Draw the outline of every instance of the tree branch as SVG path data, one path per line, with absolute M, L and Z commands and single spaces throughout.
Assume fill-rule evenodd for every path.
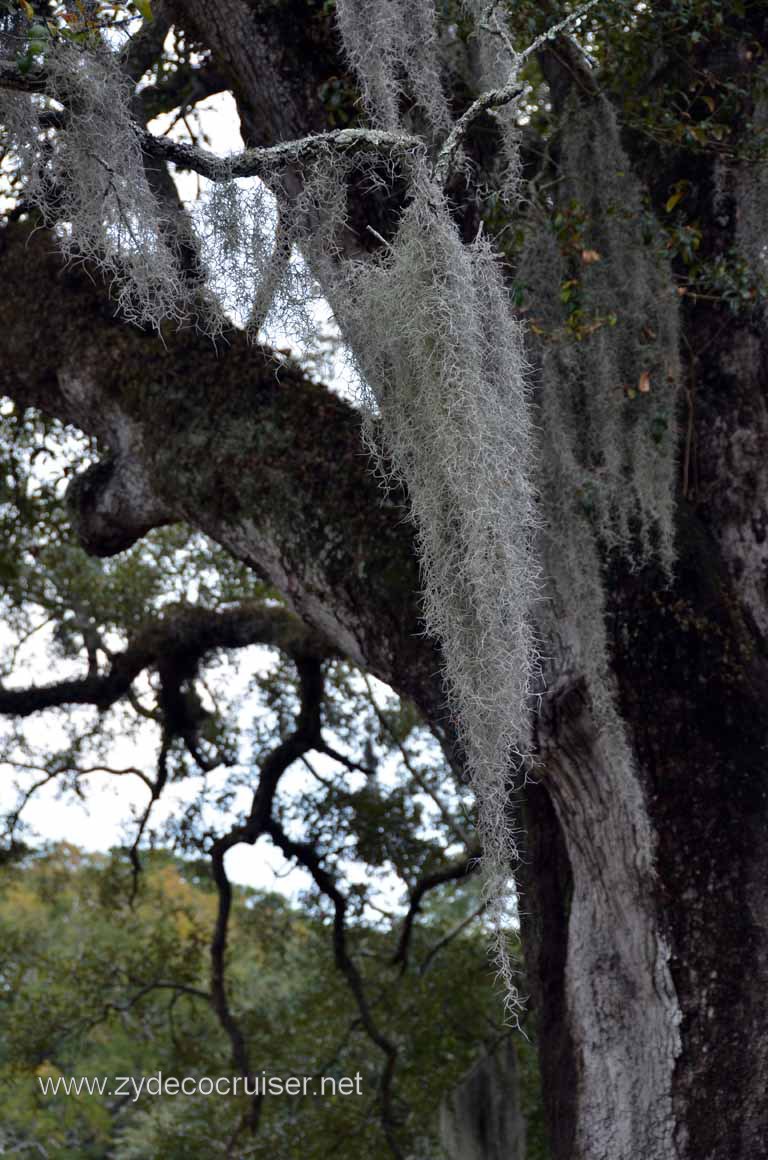
M 221 1025 L 230 1039 L 234 1063 L 245 1078 L 252 1078 L 248 1048 L 241 1028 L 231 1009 L 227 992 L 225 962 L 232 901 L 232 891 L 225 865 L 225 854 L 239 843 L 254 844 L 263 833 L 268 832 L 273 803 L 279 780 L 288 768 L 319 742 L 321 725 L 321 710 L 324 687 L 321 660 L 305 657 L 295 658 L 300 688 L 300 707 L 295 730 L 270 753 L 262 765 L 247 824 L 236 826 L 214 843 L 211 852 L 212 871 L 218 894 L 218 910 L 211 946 L 211 1002 Z M 259 1125 L 262 1094 L 254 1094 L 246 1126 L 254 1133 Z
M 486 899 L 464 919 L 449 930 L 445 935 L 435 942 L 426 955 L 419 966 L 419 974 L 424 975 L 439 952 L 447 946 L 474 922 L 488 907 L 488 901 Z
M 402 973 L 407 967 L 410 942 L 413 926 L 424 896 L 433 889 L 448 882 L 462 879 L 468 876 L 477 869 L 480 850 L 478 849 L 456 862 L 449 864 L 419 879 L 410 892 L 409 907 L 404 919 L 398 944 L 391 960 L 393 965 L 400 964 Z
M 363 673 L 363 678 L 370 702 L 381 727 L 387 732 L 398 749 L 405 768 L 418 788 L 433 801 L 446 827 L 463 844 L 468 844 L 467 832 L 454 816 L 428 781 L 419 772 L 413 764 L 405 746 L 394 730 L 390 721 L 377 702 L 368 674 Z M 446 756 L 450 762 L 450 745 L 447 739 L 438 738 Z M 451 766 L 455 773 L 460 772 L 452 761 Z
M 435 167 L 435 178 L 444 187 L 452 175 L 456 155 L 465 140 L 472 125 L 483 113 L 500 108 L 513 102 L 525 91 L 519 80 L 519 70 L 527 58 L 537 52 L 545 45 L 559 36 L 561 42 L 568 39 L 561 34 L 591 9 L 599 0 L 589 0 L 538 37 L 520 53 L 516 51 L 502 23 L 495 13 L 496 4 L 488 4 L 488 16 L 495 18 L 492 25 L 487 23 L 483 26 L 501 37 L 510 55 L 511 74 L 505 86 L 485 92 L 477 98 L 456 123 L 439 153 Z
M 414 700 L 433 724 L 448 720 L 437 645 L 423 635 L 420 616 L 418 564 L 402 492 L 382 493 L 361 449 L 360 415 L 346 402 L 307 378 L 294 363 L 252 344 L 242 332 L 228 332 L 217 346 L 195 332 L 166 330 L 162 339 L 117 321 L 104 285 L 81 270 L 63 270 L 52 235 L 19 223 L 0 230 L 0 281 L 14 287 L 14 295 L 0 296 L 0 332 L 3 336 L 0 390 L 22 407 L 34 406 L 98 438 L 124 466 L 145 480 L 146 513 L 134 509 L 117 543 L 122 509 L 107 499 L 121 473 L 105 472 L 89 485 L 90 507 L 79 516 L 80 531 L 91 553 L 109 553 L 137 538 L 156 515 L 183 520 L 204 532 L 284 594 L 289 605 L 341 653 Z
M 311 161 L 325 152 L 360 153 L 371 153 L 381 156 L 395 153 L 405 155 L 424 151 L 424 143 L 420 138 L 372 129 L 343 129 L 320 133 L 268 147 L 247 149 L 228 158 L 222 158 L 211 152 L 189 144 L 154 135 L 137 127 L 137 133 L 143 151 L 149 156 L 172 162 L 182 168 L 194 171 L 214 182 L 228 181 L 234 178 L 258 177 L 267 182 L 274 179 L 281 170 Z
M 211 650 L 238 648 L 261 644 L 278 648 L 295 658 L 303 658 L 309 655 L 327 657 L 332 655 L 332 649 L 319 635 L 308 629 L 288 609 L 257 604 L 244 604 L 234 609 L 218 611 L 187 607 L 146 625 L 124 651 L 112 656 L 109 672 L 42 686 L 14 689 L 0 688 L 0 715 L 24 717 L 43 710 L 68 704 L 90 704 L 104 711 L 127 694 L 133 682 L 143 670 L 163 664 L 166 668 L 177 658 L 199 658 Z
M 354 152 L 370 152 L 380 155 L 425 153 L 425 143 L 419 137 L 367 128 L 331 130 L 261 148 L 251 148 L 229 158 L 221 158 L 211 152 L 192 145 L 156 136 L 136 124 L 135 130 L 145 155 L 194 171 L 214 182 L 227 181 L 235 178 L 258 177 L 267 182 L 283 169 L 302 165 L 325 151 Z M 598 0 L 589 1 L 540 36 L 520 54 L 512 49 L 512 71 L 507 84 L 482 93 L 456 122 L 440 151 L 434 169 L 434 177 L 444 187 L 453 173 L 455 159 L 473 124 L 486 112 L 504 107 L 518 98 L 525 91 L 519 80 L 519 69 L 525 59 L 560 34 L 561 41 L 566 39 L 561 34 L 593 6 Z M 45 91 L 44 69 L 30 76 L 23 76 L 6 61 L 0 64 L 0 85 L 30 92 Z M 126 55 L 126 65 L 131 75 L 139 69 L 156 45 L 151 26 L 149 31 L 143 29 L 131 43 L 135 48 Z
M 380 1083 L 382 1128 L 390 1150 L 397 1160 L 404 1160 L 395 1132 L 395 1120 L 393 1102 L 393 1082 L 398 1056 L 398 1048 L 379 1028 L 373 1018 L 361 976 L 347 948 L 346 927 L 347 900 L 338 888 L 333 877 L 324 867 L 315 847 L 305 842 L 296 842 L 288 837 L 279 822 L 271 820 L 266 831 L 285 856 L 296 860 L 310 873 L 317 886 L 334 906 L 333 940 L 336 965 L 344 975 L 357 1005 L 363 1027 L 368 1036 L 385 1057 Z
M 502 107 L 512 102 L 523 93 L 524 90 L 515 74 L 508 83 L 500 88 L 490 90 L 480 95 L 470 106 L 455 124 L 439 153 L 435 167 L 435 177 L 438 183 L 444 187 L 452 176 L 456 156 L 465 140 L 474 122 L 485 112 Z

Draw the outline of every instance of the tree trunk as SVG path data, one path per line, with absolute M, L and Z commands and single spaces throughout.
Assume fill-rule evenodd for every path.
M 764 343 L 755 329 L 731 325 L 718 343 L 710 343 L 702 400 L 693 425 L 701 481 L 695 503 L 680 497 L 679 559 L 675 584 L 648 572 L 612 575 L 610 616 L 616 683 L 634 754 L 634 769 L 611 770 L 580 687 L 553 688 L 545 701 L 539 728 L 544 765 L 538 783 L 527 791 L 528 855 L 522 901 L 533 990 L 539 1005 L 544 1086 L 556 1160 L 646 1157 L 712 1160 L 760 1155 L 768 1134 L 768 1043 L 764 997 L 768 979 L 768 872 L 766 759 L 768 668 L 764 631 L 766 579 L 766 464 L 757 449 L 768 447 Z

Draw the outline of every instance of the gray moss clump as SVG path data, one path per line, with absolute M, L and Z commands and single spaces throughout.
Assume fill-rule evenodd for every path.
M 442 642 L 447 687 L 454 703 L 477 797 L 487 885 L 497 932 L 497 956 L 510 998 L 515 994 L 501 930 L 509 895 L 510 870 L 515 848 L 511 806 L 515 783 L 510 767 L 523 770 L 530 743 L 530 710 L 539 685 L 539 654 L 533 619 L 541 580 L 535 549 L 538 519 L 535 489 L 535 455 L 522 326 L 513 317 L 499 264 L 486 242 L 463 245 L 440 193 L 424 172 L 392 243 L 372 259 L 350 262 L 330 275 L 337 311 L 363 380 L 374 420 L 370 428 L 382 466 L 406 482 L 421 550 L 426 628 Z
M 527 288 L 536 332 L 537 398 L 540 459 L 538 474 L 545 520 L 538 548 L 548 583 L 547 638 L 554 643 L 559 668 L 584 673 L 599 722 L 617 737 L 616 760 L 625 760 L 627 752 L 610 682 L 605 617 L 605 560 L 615 553 L 638 568 L 655 558 L 669 575 L 673 567 L 679 361 L 678 299 L 670 276 L 652 240 L 643 236 L 643 211 L 637 183 L 623 150 L 613 112 L 606 101 L 573 102 L 567 110 L 556 204 L 570 216 L 567 230 L 553 228 L 551 215 L 531 213 L 518 278 Z
M 150 187 L 130 111 L 131 89 L 106 43 L 83 48 L 59 36 L 47 44 L 45 56 L 46 102 L 35 94 L 15 94 L 0 90 L 0 117 L 22 171 L 25 201 L 37 208 L 58 233 L 63 252 L 70 261 L 94 260 L 111 281 L 118 309 L 127 320 L 159 329 L 163 319 L 186 320 L 194 306 L 169 232 L 167 216 Z M 66 131 L 58 134 L 54 145 L 40 118 L 52 101 L 66 109 Z
M 448 106 L 441 86 L 437 47 L 434 4 L 427 0 L 337 0 L 336 16 L 346 53 L 360 80 L 366 109 L 373 123 L 382 128 L 393 130 L 401 128 L 403 96 L 411 97 L 432 132 L 447 131 L 450 125 Z

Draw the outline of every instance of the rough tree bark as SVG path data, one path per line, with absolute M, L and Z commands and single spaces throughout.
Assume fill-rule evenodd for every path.
M 556 1160 L 753 1160 L 768 1137 L 768 1040 L 764 999 L 768 984 L 768 798 L 765 769 L 768 692 L 768 423 L 766 330 L 754 317 L 737 321 L 719 304 L 691 303 L 684 318 L 688 381 L 684 427 L 686 478 L 679 499 L 680 562 L 672 586 L 653 570 L 612 572 L 609 614 L 616 686 L 636 758 L 633 774 L 611 768 L 581 683 L 564 673 L 550 684 L 537 726 L 542 763 L 537 780 L 525 789 L 526 853 L 519 871 L 530 986 L 539 1015 L 542 1070 Z M 72 488 L 71 501 L 82 543 L 96 555 L 119 551 L 157 524 L 180 518 L 203 530 L 270 580 L 306 621 L 338 649 L 415 700 L 439 734 L 447 729 L 437 651 L 419 632 L 418 570 L 402 507 L 371 481 L 354 411 L 295 370 L 251 349 L 235 334 L 217 353 L 202 339 L 168 334 L 165 345 L 114 320 L 104 293 L 81 275 L 61 270 L 50 239 L 15 225 L 0 236 L 1 318 L 0 390 L 20 403 L 37 406 L 98 437 L 107 455 Z M 247 144 L 267 144 L 325 126 L 318 86 L 340 68 L 322 4 L 301 0 L 266 5 L 242 0 L 174 0 L 173 13 L 208 47 L 237 99 Z M 739 207 L 735 199 L 714 209 L 711 164 L 703 160 L 695 179 L 702 232 L 715 251 L 730 244 Z M 735 61 L 709 61 L 707 67 L 728 69 Z M 659 190 L 680 173 L 659 174 Z

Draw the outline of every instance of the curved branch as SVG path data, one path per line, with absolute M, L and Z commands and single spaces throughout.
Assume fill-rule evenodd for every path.
M 549 41 L 545 42 L 538 51 L 538 58 L 542 72 L 550 90 L 554 104 L 558 110 L 562 108 L 569 94 L 574 88 L 579 91 L 588 99 L 594 99 L 600 95 L 601 91 L 585 57 L 578 45 L 570 38 L 562 34 Z
M 225 960 L 233 891 L 225 868 L 225 856 L 229 849 L 240 843 L 254 844 L 262 834 L 267 834 L 286 857 L 295 859 L 308 870 L 318 887 L 334 905 L 334 955 L 337 966 L 345 975 L 358 1007 L 362 1024 L 370 1039 L 386 1055 L 381 1083 L 382 1125 L 390 1150 L 400 1160 L 402 1153 L 395 1137 L 392 1101 L 392 1083 L 397 1060 L 397 1048 L 376 1026 L 366 997 L 361 976 L 347 950 L 345 917 L 347 902 L 313 846 L 292 841 L 272 814 L 275 796 L 280 779 L 293 762 L 302 758 L 312 749 L 325 749 L 321 732 L 321 715 L 324 686 L 322 666 L 317 658 L 297 657 L 295 661 L 299 678 L 300 709 L 295 730 L 272 751 L 263 763 L 248 819 L 215 842 L 211 852 L 212 867 L 219 898 L 217 917 L 211 948 L 211 982 L 212 1004 L 222 1026 L 230 1038 L 235 1063 L 245 1077 L 250 1076 L 250 1063 L 245 1038 L 229 1004 L 226 985 Z M 254 1096 L 249 1119 L 250 1130 L 257 1130 L 262 1097 Z
M 34 406 L 92 435 L 146 480 L 156 508 L 204 532 L 282 593 L 288 604 L 343 654 L 415 701 L 433 723 L 447 720 L 438 646 L 423 634 L 420 615 L 418 567 L 411 526 L 404 518 L 403 493 L 383 494 L 361 449 L 360 416 L 350 405 L 304 375 L 295 364 L 253 344 L 241 332 L 229 332 L 218 345 L 190 331 L 164 333 L 163 340 L 118 322 L 104 286 L 81 270 L 63 270 L 52 235 L 17 223 L 0 230 L 0 281 L 15 288 L 13 295 L 0 296 L 0 332 L 3 336 L 0 389 L 21 407 Z M 114 510 L 103 493 L 114 489 L 114 474 L 90 487 L 94 502 L 79 524 L 91 552 L 114 551 L 114 518 L 95 527 L 93 511 Z M 131 527 L 139 536 L 139 512 L 131 516 Z
M 465 918 L 454 926 L 433 944 L 419 966 L 419 974 L 423 976 L 428 970 L 436 956 L 475 921 L 489 906 L 487 898 Z
M 311 656 L 330 657 L 333 653 L 329 645 L 285 608 L 253 604 L 243 604 L 234 609 L 216 611 L 189 607 L 150 623 L 140 632 L 123 652 L 113 656 L 108 673 L 21 689 L 0 688 L 0 715 L 24 717 L 45 709 L 71 704 L 93 705 L 104 711 L 128 693 L 132 683 L 144 669 L 166 663 L 173 657 L 198 658 L 213 650 L 246 647 L 253 644 L 262 644 L 278 648 L 295 658 Z
M 120 769 L 98 764 L 87 768 L 75 768 L 59 765 L 52 769 L 47 770 L 42 766 L 14 761 L 6 763 L 20 770 L 40 772 L 45 775 L 22 792 L 15 807 L 5 818 L 5 828 L 10 840 L 13 841 L 16 829 L 20 822 L 22 814 L 32 798 L 38 791 L 65 774 L 70 772 L 74 773 L 74 780 L 77 784 L 81 778 L 102 772 L 115 776 L 135 776 L 143 782 L 151 792 L 153 787 L 151 779 L 141 770 L 133 766 Z
M 224 857 L 229 845 L 225 841 L 216 843 L 211 853 L 212 871 L 218 895 L 218 911 L 210 949 L 211 965 L 211 1004 L 223 1029 L 229 1038 L 234 1065 L 245 1079 L 253 1078 L 247 1044 L 241 1027 L 230 1007 L 227 991 L 225 958 L 232 901 L 232 887 L 225 868 Z M 247 1124 L 254 1133 L 258 1128 L 262 1099 L 261 1094 L 257 1092 L 252 1098 Z
M 365 128 L 330 130 L 260 148 L 251 148 L 229 158 L 221 158 L 207 150 L 152 134 L 137 124 L 135 130 L 144 155 L 173 163 L 216 182 L 256 176 L 267 182 L 283 169 L 300 165 L 326 151 L 353 152 L 370 152 L 378 155 L 424 153 L 427 146 L 421 138 L 409 134 Z M 519 69 L 525 59 L 562 33 L 596 4 L 597 0 L 589 1 L 545 32 L 519 54 L 511 48 L 512 68 L 510 78 L 505 85 L 484 92 L 475 100 L 454 125 L 439 153 L 434 168 L 434 175 L 440 186 L 445 186 L 452 174 L 456 157 L 473 124 L 486 112 L 504 107 L 522 95 L 524 89 L 519 80 Z M 45 91 L 45 75 L 42 69 L 31 77 L 22 75 L 6 62 L 0 65 L 0 85 L 30 91 Z M 137 38 L 137 54 L 143 46 L 142 36 L 154 45 L 152 34 L 142 31 Z
M 493 11 L 497 5 L 489 5 L 489 15 L 495 16 L 490 30 L 501 37 L 510 54 L 511 71 L 509 79 L 505 85 L 481 94 L 470 106 L 456 123 L 439 153 L 435 167 L 435 177 L 443 187 L 452 175 L 455 157 L 466 138 L 472 125 L 483 113 L 503 107 L 513 102 L 525 91 L 519 80 L 519 70 L 526 59 L 557 38 L 562 42 L 568 39 L 561 34 L 591 9 L 599 0 L 587 0 L 587 2 L 538 37 L 520 53 L 515 50 L 501 22 Z
M 468 876 L 477 869 L 480 851 L 478 849 L 456 862 L 446 865 L 435 871 L 420 878 L 410 892 L 409 907 L 403 922 L 397 948 L 391 959 L 393 965 L 400 964 L 402 973 L 407 967 L 410 942 L 414 923 L 424 897 L 431 890 L 450 881 L 456 881 Z
M 158 759 L 156 779 L 150 785 L 150 796 L 135 833 L 133 842 L 128 852 L 129 860 L 131 864 L 131 889 L 129 897 L 129 907 L 133 908 L 139 889 L 139 883 L 142 867 L 139 852 L 139 848 L 151 816 L 154 806 L 161 796 L 166 784 L 168 775 L 167 762 L 170 744 L 168 731 L 164 729 Z
M 321 893 L 327 897 L 334 907 L 333 935 L 334 955 L 337 967 L 344 975 L 357 1005 L 362 1025 L 369 1038 L 385 1057 L 380 1083 L 382 1128 L 390 1150 L 397 1160 L 403 1160 L 403 1155 L 395 1134 L 395 1119 L 393 1103 L 393 1081 L 398 1058 L 398 1048 L 379 1028 L 374 1020 L 365 992 L 362 977 L 348 951 L 346 936 L 346 918 L 347 900 L 338 888 L 332 875 L 323 867 L 321 859 L 314 846 L 305 842 L 296 842 L 289 838 L 278 821 L 271 820 L 265 829 L 274 843 L 286 857 L 295 859 L 310 873 Z
M 421 791 L 432 800 L 446 826 L 461 843 L 468 844 L 467 831 L 454 816 L 428 781 L 415 767 L 402 740 L 393 728 L 392 723 L 377 702 L 373 688 L 367 674 L 363 673 L 363 678 L 370 703 L 380 725 L 387 733 L 400 752 L 401 759 L 411 778 Z M 441 745 L 442 750 L 454 773 L 459 773 L 459 768 L 447 734 L 440 735 L 433 726 L 433 733 Z
M 229 849 L 240 843 L 254 844 L 268 829 L 273 803 L 279 780 L 292 763 L 320 742 L 321 714 L 324 684 L 321 660 L 304 656 L 294 657 L 299 677 L 300 708 L 295 730 L 275 747 L 263 763 L 248 820 L 244 826 L 238 825 L 214 843 L 211 852 L 212 871 L 218 894 L 218 910 L 211 945 L 211 1003 L 222 1027 L 230 1039 L 234 1064 L 246 1079 L 252 1076 L 248 1049 L 243 1032 L 230 1007 L 226 983 L 226 952 L 233 891 L 225 868 L 225 856 Z M 253 1133 L 258 1127 L 263 1096 L 257 1093 L 253 1097 L 246 1125 Z
M 455 124 L 439 153 L 435 167 L 435 177 L 440 185 L 445 186 L 453 172 L 456 155 L 466 139 L 472 125 L 484 112 L 502 107 L 512 102 L 523 93 L 524 90 L 515 74 L 508 83 L 500 88 L 490 90 L 480 95 L 470 106 Z
M 134 122 L 134 131 L 144 153 L 153 158 L 173 162 L 180 167 L 192 171 L 214 182 L 228 181 L 234 178 L 259 178 L 267 180 L 286 167 L 311 160 L 326 151 L 352 152 L 370 152 L 378 155 L 395 153 L 423 152 L 426 146 L 421 138 L 407 134 L 367 128 L 347 128 L 312 134 L 272 146 L 251 148 L 224 158 L 206 149 L 153 134 Z M 0 60 L 0 87 L 28 93 L 46 93 L 46 76 L 44 68 L 29 74 L 21 74 L 16 65 Z

